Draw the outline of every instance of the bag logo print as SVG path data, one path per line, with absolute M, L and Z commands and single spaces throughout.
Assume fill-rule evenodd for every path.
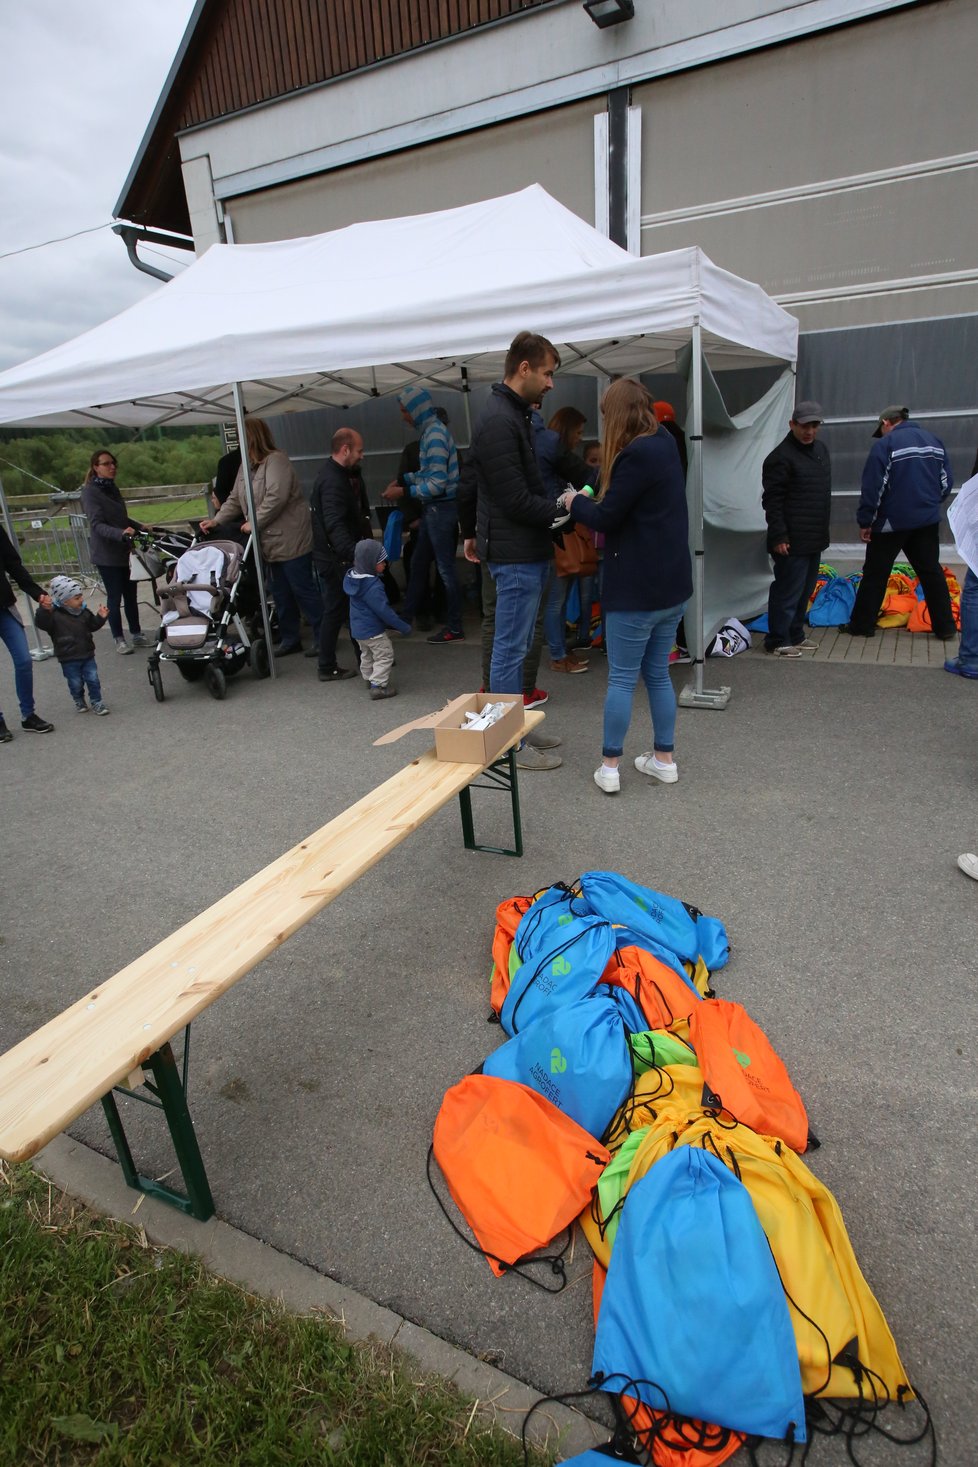
M 751 1063 L 750 1056 L 743 1052 L 736 1049 L 732 1050 L 738 1063 L 745 1069 L 749 1068 Z
M 552 1074 L 556 1074 L 565 1072 L 567 1068 L 567 1059 L 563 1055 L 558 1047 L 554 1047 L 551 1052 L 550 1063 L 550 1069 Z
M 572 970 L 572 965 L 566 957 L 562 956 L 558 956 L 551 965 L 551 972 L 552 976 L 557 977 L 567 976 Z

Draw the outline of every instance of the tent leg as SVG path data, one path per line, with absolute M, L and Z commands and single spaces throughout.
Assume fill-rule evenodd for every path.
M 256 525 L 256 519 L 250 463 L 248 457 L 244 407 L 240 382 L 231 383 L 239 443 L 242 450 L 242 466 L 248 511 L 248 522 L 252 528 L 252 550 L 258 586 L 264 635 L 268 657 L 269 673 L 272 678 L 278 676 L 272 649 L 272 637 L 269 611 L 264 578 L 264 567 Z
M 692 660 L 693 681 L 677 695 L 680 707 L 724 709 L 730 701 L 731 693 L 729 686 L 711 690 L 703 688 L 705 659 L 704 608 L 705 564 L 703 470 L 703 401 L 701 324 L 698 319 L 693 322 L 691 334 L 692 416 L 688 438 L 690 449 L 688 484 L 691 547 L 693 566 L 693 593 L 689 607 L 691 615 L 687 617 L 687 645 L 692 631 Z

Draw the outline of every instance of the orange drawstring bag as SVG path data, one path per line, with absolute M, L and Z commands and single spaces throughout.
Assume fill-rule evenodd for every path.
M 716 1093 L 724 1110 L 760 1135 L 779 1137 L 796 1152 L 803 1153 L 809 1145 L 809 1127 L 804 1103 L 790 1080 L 787 1069 L 761 1028 L 754 1022 L 739 1003 L 718 999 L 696 1005 L 689 1018 L 689 1036 L 706 1083 Z
M 671 1029 L 676 1022 L 687 1019 L 693 1008 L 699 1006 L 702 1000 L 690 982 L 686 982 L 669 966 L 649 952 L 636 946 L 624 946 L 613 953 L 601 976 L 601 981 L 625 989 L 635 999 L 646 1018 L 650 1029 Z
M 493 1272 L 500 1276 L 519 1260 L 545 1246 L 569 1226 L 588 1203 L 601 1172 L 611 1159 L 609 1151 L 537 1091 L 516 1081 L 474 1073 L 447 1091 L 435 1122 L 433 1152 L 453 1198 L 475 1236 Z
M 490 1006 L 497 1015 L 500 1011 L 510 984 L 510 950 L 520 921 L 535 899 L 531 896 L 515 896 L 500 902 L 496 910 L 496 925 L 492 947 L 493 966 L 491 976 Z

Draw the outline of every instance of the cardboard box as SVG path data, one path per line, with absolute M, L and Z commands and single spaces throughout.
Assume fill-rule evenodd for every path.
M 474 693 L 455 698 L 442 709 L 397 727 L 374 741 L 375 745 L 382 745 L 396 740 L 413 729 L 430 728 L 434 729 L 436 757 L 440 760 L 484 766 L 493 762 L 505 747 L 519 736 L 523 728 L 525 712 L 521 696 L 512 694 Z M 466 711 L 481 711 L 485 705 L 493 702 L 505 702 L 511 705 L 502 718 L 485 730 L 469 730 L 461 727 Z

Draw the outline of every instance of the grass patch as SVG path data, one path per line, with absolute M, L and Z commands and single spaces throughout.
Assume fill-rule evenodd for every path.
M 149 1245 L 142 1230 L 100 1219 L 50 1187 L 29 1168 L 0 1166 L 0 1462 L 78 1467 L 184 1467 L 193 1464 L 299 1467 L 303 1464 L 352 1464 L 356 1467 L 516 1467 L 523 1459 L 518 1443 L 478 1422 L 469 1403 L 444 1386 L 412 1380 L 408 1366 L 388 1352 L 347 1343 L 336 1323 L 322 1317 L 295 1317 L 208 1275 L 197 1260 Z

